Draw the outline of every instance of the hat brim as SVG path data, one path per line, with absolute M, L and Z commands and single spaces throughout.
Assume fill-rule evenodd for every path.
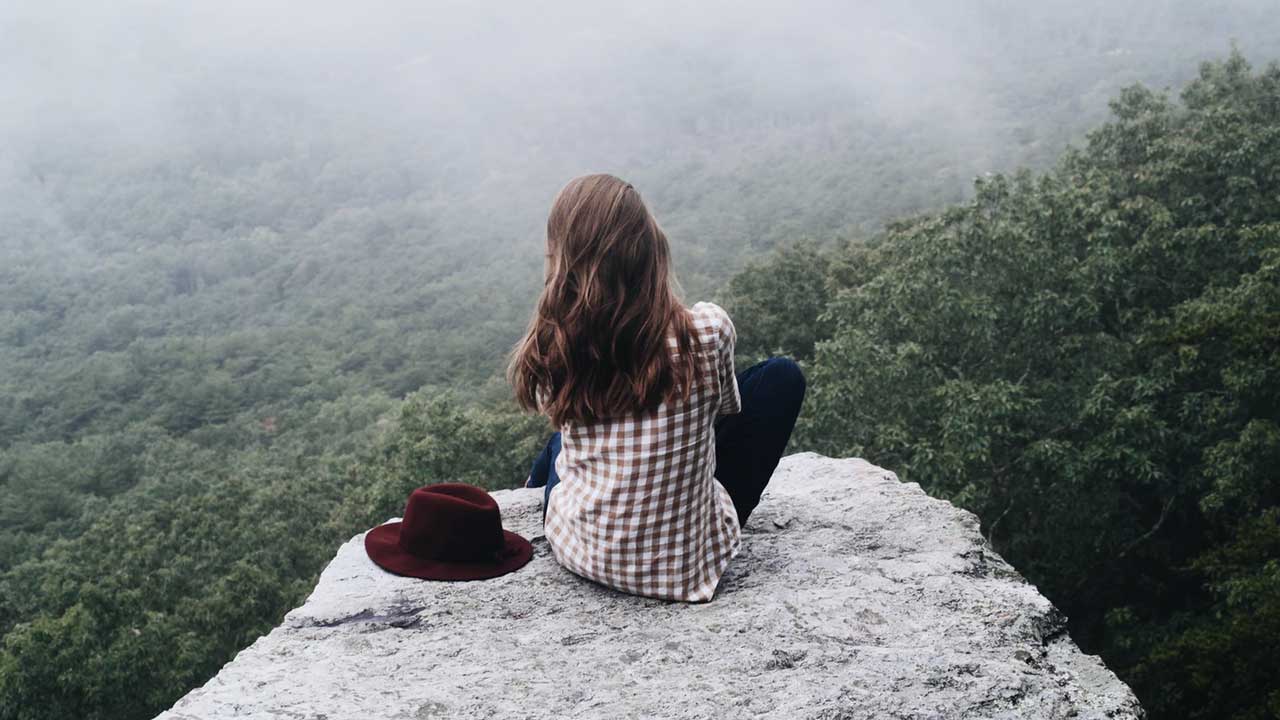
M 527 564 L 532 559 L 533 549 L 529 541 L 513 532 L 504 529 L 504 546 L 491 561 L 456 562 L 422 559 L 407 552 L 398 544 L 401 521 L 381 525 L 368 531 L 364 540 L 366 551 L 372 561 L 387 571 L 402 576 L 433 580 L 458 581 L 489 579 L 509 573 Z

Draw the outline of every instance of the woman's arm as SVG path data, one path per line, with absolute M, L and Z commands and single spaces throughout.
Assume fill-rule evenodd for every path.
M 721 396 L 718 415 L 731 415 L 741 412 L 741 400 L 734 365 L 734 355 L 736 343 L 736 330 L 731 319 L 723 309 L 715 306 L 720 317 L 718 350 L 719 383 Z

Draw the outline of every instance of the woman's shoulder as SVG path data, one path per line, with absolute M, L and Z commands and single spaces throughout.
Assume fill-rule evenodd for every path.
M 695 321 L 700 321 L 709 324 L 720 325 L 733 324 L 726 310 L 716 303 L 707 301 L 701 301 L 692 305 L 688 310 Z
M 690 315 L 699 334 L 718 338 L 722 341 L 731 340 L 735 337 L 733 322 L 727 312 L 716 303 L 704 301 L 696 303 L 689 308 Z

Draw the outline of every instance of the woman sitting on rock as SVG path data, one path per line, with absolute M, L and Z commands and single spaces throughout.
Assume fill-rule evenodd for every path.
M 774 357 L 734 375 L 735 327 L 722 307 L 704 302 L 685 308 L 674 291 L 667 238 L 635 189 L 616 177 L 598 173 L 573 179 L 557 195 L 548 218 L 545 284 L 526 335 L 516 348 L 508 373 L 520 405 L 546 415 L 558 429 L 533 465 L 528 486 L 545 486 L 545 534 L 558 561 L 573 573 L 625 592 L 680 601 L 709 601 L 740 543 L 740 530 L 760 498 L 788 442 L 805 393 L 805 380 L 794 360 Z

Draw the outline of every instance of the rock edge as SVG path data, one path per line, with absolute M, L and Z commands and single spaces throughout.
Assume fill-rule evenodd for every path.
M 534 542 L 535 558 L 522 570 L 487 582 L 436 583 L 391 576 L 367 560 L 359 534 L 341 547 L 304 605 L 159 718 L 166 720 L 217 718 L 681 718 L 768 717 L 849 720 L 868 718 L 1143 718 L 1144 713 L 1130 689 L 1095 657 L 1083 654 L 1067 636 L 1063 616 L 985 543 L 976 517 L 861 459 L 835 460 L 808 453 L 785 457 L 744 534 L 743 546 L 711 603 L 692 605 L 632 597 L 583 581 L 556 565 L 540 529 L 540 490 L 495 491 L 506 526 Z

